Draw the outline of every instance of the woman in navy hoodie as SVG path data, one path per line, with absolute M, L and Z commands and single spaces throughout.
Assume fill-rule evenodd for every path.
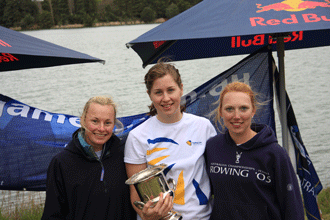
M 216 119 L 222 126 L 226 127 L 224 134 L 220 134 L 212 138 L 207 142 L 205 154 L 207 165 L 207 171 L 211 181 L 214 198 L 214 204 L 211 219 L 250 220 L 304 220 L 304 214 L 302 201 L 296 175 L 289 157 L 284 149 L 279 145 L 272 129 L 268 125 L 252 124 L 252 119 L 256 112 L 258 104 L 254 93 L 248 85 L 240 82 L 234 82 L 227 85 L 221 93 L 218 107 L 216 111 Z
M 72 140 L 68 144 L 61 152 L 54 156 L 49 166 L 47 174 L 47 181 L 46 200 L 42 220 L 68 219 L 73 220 L 86 220 L 90 219 L 97 220 L 136 220 L 136 214 L 130 202 L 129 186 L 125 184 L 127 176 L 123 159 L 124 153 L 123 145 L 120 145 L 120 139 L 113 132 L 114 127 L 117 123 L 116 114 L 116 107 L 112 99 L 104 96 L 97 96 L 92 98 L 86 103 L 80 120 L 81 126 L 72 136 Z

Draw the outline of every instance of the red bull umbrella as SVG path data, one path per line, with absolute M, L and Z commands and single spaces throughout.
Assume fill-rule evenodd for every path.
M 273 49 L 276 50 L 276 36 L 286 36 L 285 40 L 285 50 L 325 46 L 330 45 L 330 0 L 311 1 L 295 0 L 288 0 L 276 3 L 272 0 L 244 0 L 240 1 L 220 0 L 204 0 L 188 10 L 169 20 L 140 36 L 126 45 L 132 47 L 142 59 L 144 67 L 151 63 L 155 63 L 159 57 L 170 55 L 172 59 L 176 61 L 244 54 L 249 54 L 269 43 L 273 45 Z
M 9 29 L 0 26 L 0 71 L 7 71 L 25 69 L 46 67 L 62 65 L 81 63 L 96 62 L 100 62 L 104 63 L 106 61 L 63 47 L 57 45 L 22 33 Z
M 143 67 L 156 62 L 159 58 L 164 56 L 169 57 L 174 61 L 186 60 L 244 54 L 248 54 L 253 52 L 265 45 L 270 44 L 274 51 L 278 50 L 280 78 L 280 88 L 281 100 L 285 100 L 284 55 L 284 46 L 286 50 L 326 46 L 330 45 L 330 0 L 309 1 L 299 0 L 288 0 L 275 2 L 272 0 L 244 0 L 240 1 L 224 0 L 205 0 L 173 18 L 156 27 L 128 43 L 126 47 L 131 47 L 141 58 L 143 62 Z M 287 126 L 282 126 L 282 136 L 283 146 L 288 149 L 288 133 Z M 282 125 L 287 125 L 286 114 L 282 114 L 281 119 Z M 286 112 L 285 103 L 280 103 L 282 112 Z

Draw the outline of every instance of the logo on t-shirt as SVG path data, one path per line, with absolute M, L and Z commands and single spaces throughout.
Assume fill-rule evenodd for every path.
M 195 145 L 200 145 L 203 143 L 201 142 L 193 142 L 190 140 L 189 139 L 186 143 L 190 146 Z
M 178 144 L 177 145 L 179 144 L 172 139 L 167 138 L 163 137 L 158 137 L 160 138 L 150 139 L 146 140 L 148 141 L 148 144 L 154 144 L 164 142 L 169 142 L 174 144 Z

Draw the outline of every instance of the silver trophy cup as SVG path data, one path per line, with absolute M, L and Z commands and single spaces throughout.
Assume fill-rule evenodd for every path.
M 149 167 L 135 174 L 128 179 L 125 183 L 129 185 L 134 185 L 137 191 L 141 201 L 135 201 L 134 204 L 137 208 L 142 209 L 146 203 L 150 200 L 155 204 L 159 201 L 159 195 L 162 191 L 164 199 L 168 193 L 173 197 L 176 186 L 175 181 L 172 179 L 166 180 L 163 171 L 168 166 L 164 164 L 160 164 L 160 165 Z M 182 216 L 177 212 L 171 210 L 168 215 L 161 219 L 172 220 L 181 220 Z M 171 189 L 169 185 L 173 185 Z

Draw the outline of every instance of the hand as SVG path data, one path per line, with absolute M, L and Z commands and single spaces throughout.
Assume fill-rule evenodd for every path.
M 141 218 L 144 220 L 157 220 L 162 218 L 163 217 L 164 217 L 172 210 L 173 206 L 173 197 L 168 194 L 164 199 L 163 197 L 163 193 L 160 193 L 159 196 L 159 200 L 153 208 L 153 202 L 150 200 L 145 204 L 143 209 L 142 210 L 142 214 Z

